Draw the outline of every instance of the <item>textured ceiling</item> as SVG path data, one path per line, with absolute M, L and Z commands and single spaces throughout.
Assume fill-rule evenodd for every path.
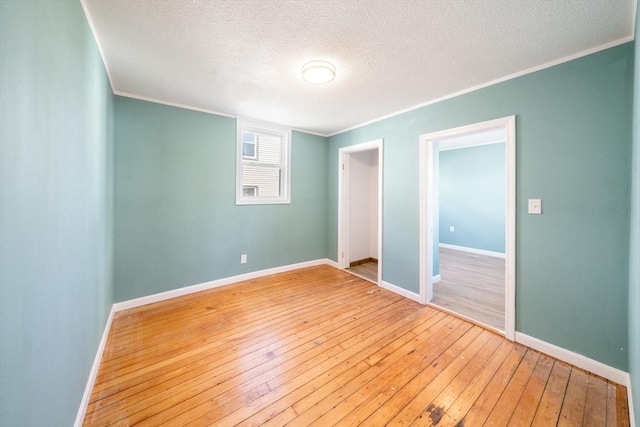
M 113 88 L 117 94 L 209 111 L 273 122 L 316 133 L 328 135 L 441 98 L 566 59 L 631 40 L 633 36 L 636 0 L 543 1 L 537 0 L 223 0 L 209 1 L 185 0 L 82 0 L 103 55 Z M 315 59 L 329 60 L 337 67 L 337 76 L 333 83 L 322 86 L 309 85 L 300 78 L 302 64 Z

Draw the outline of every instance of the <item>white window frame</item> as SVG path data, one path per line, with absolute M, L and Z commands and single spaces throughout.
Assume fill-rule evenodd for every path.
M 290 196 L 291 158 L 291 129 L 287 127 L 259 121 L 241 118 L 237 118 L 236 151 L 236 205 L 282 204 L 290 204 L 291 200 Z M 243 174 L 244 160 L 250 160 L 243 157 L 243 149 L 242 132 L 249 132 L 257 134 L 280 136 L 283 145 L 282 150 L 280 185 L 280 197 L 267 197 L 263 196 L 249 197 L 244 197 L 242 178 Z M 259 148 L 257 145 L 256 150 L 258 156 Z

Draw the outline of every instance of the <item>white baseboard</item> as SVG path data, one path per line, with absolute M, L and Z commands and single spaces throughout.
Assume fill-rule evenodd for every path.
M 165 300 L 227 285 L 238 282 L 298 269 L 327 264 L 331 265 L 332 261 L 325 259 L 320 259 L 311 261 L 294 264 L 251 272 L 239 275 L 228 277 L 194 285 L 184 287 L 164 292 L 125 301 L 113 304 L 116 312 L 133 308 Z
M 106 322 L 104 330 L 96 352 L 96 354 L 88 379 L 80 405 L 74 424 L 75 427 L 81 427 L 83 423 L 88 405 L 95 382 L 102 357 L 105 348 L 115 311 L 113 306 L 112 306 Z
M 326 264 L 335 268 L 340 268 L 339 264 L 337 262 L 330 259 L 324 259 L 325 263 Z
M 392 284 L 385 281 L 381 281 L 379 286 L 385 289 L 397 294 L 415 301 L 420 303 L 420 295 L 416 293 L 407 290 L 398 286 Z
M 432 277 L 432 284 L 434 284 L 440 281 L 441 281 L 441 275 L 439 274 Z
M 628 373 L 571 351 L 530 336 L 520 332 L 515 332 L 515 341 L 519 343 L 585 370 L 622 385 L 629 387 L 629 375 Z
M 456 250 L 461 251 L 494 257 L 501 258 L 505 259 L 507 254 L 498 252 L 484 250 L 473 248 L 454 245 L 442 243 L 440 242 L 439 247 Z

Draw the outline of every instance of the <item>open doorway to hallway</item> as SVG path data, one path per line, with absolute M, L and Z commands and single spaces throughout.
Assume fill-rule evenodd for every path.
M 381 167 L 382 149 L 382 140 L 374 141 L 344 148 L 340 150 L 339 201 L 339 265 L 352 273 L 378 284 L 381 279 L 381 195 L 382 173 Z

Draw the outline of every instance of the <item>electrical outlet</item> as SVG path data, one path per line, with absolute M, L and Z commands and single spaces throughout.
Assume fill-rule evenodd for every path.
M 241 257 L 241 264 L 246 264 L 247 262 L 247 254 L 242 254 Z
M 449 229 L 450 232 L 455 232 L 455 230 L 454 226 L 450 226 Z

